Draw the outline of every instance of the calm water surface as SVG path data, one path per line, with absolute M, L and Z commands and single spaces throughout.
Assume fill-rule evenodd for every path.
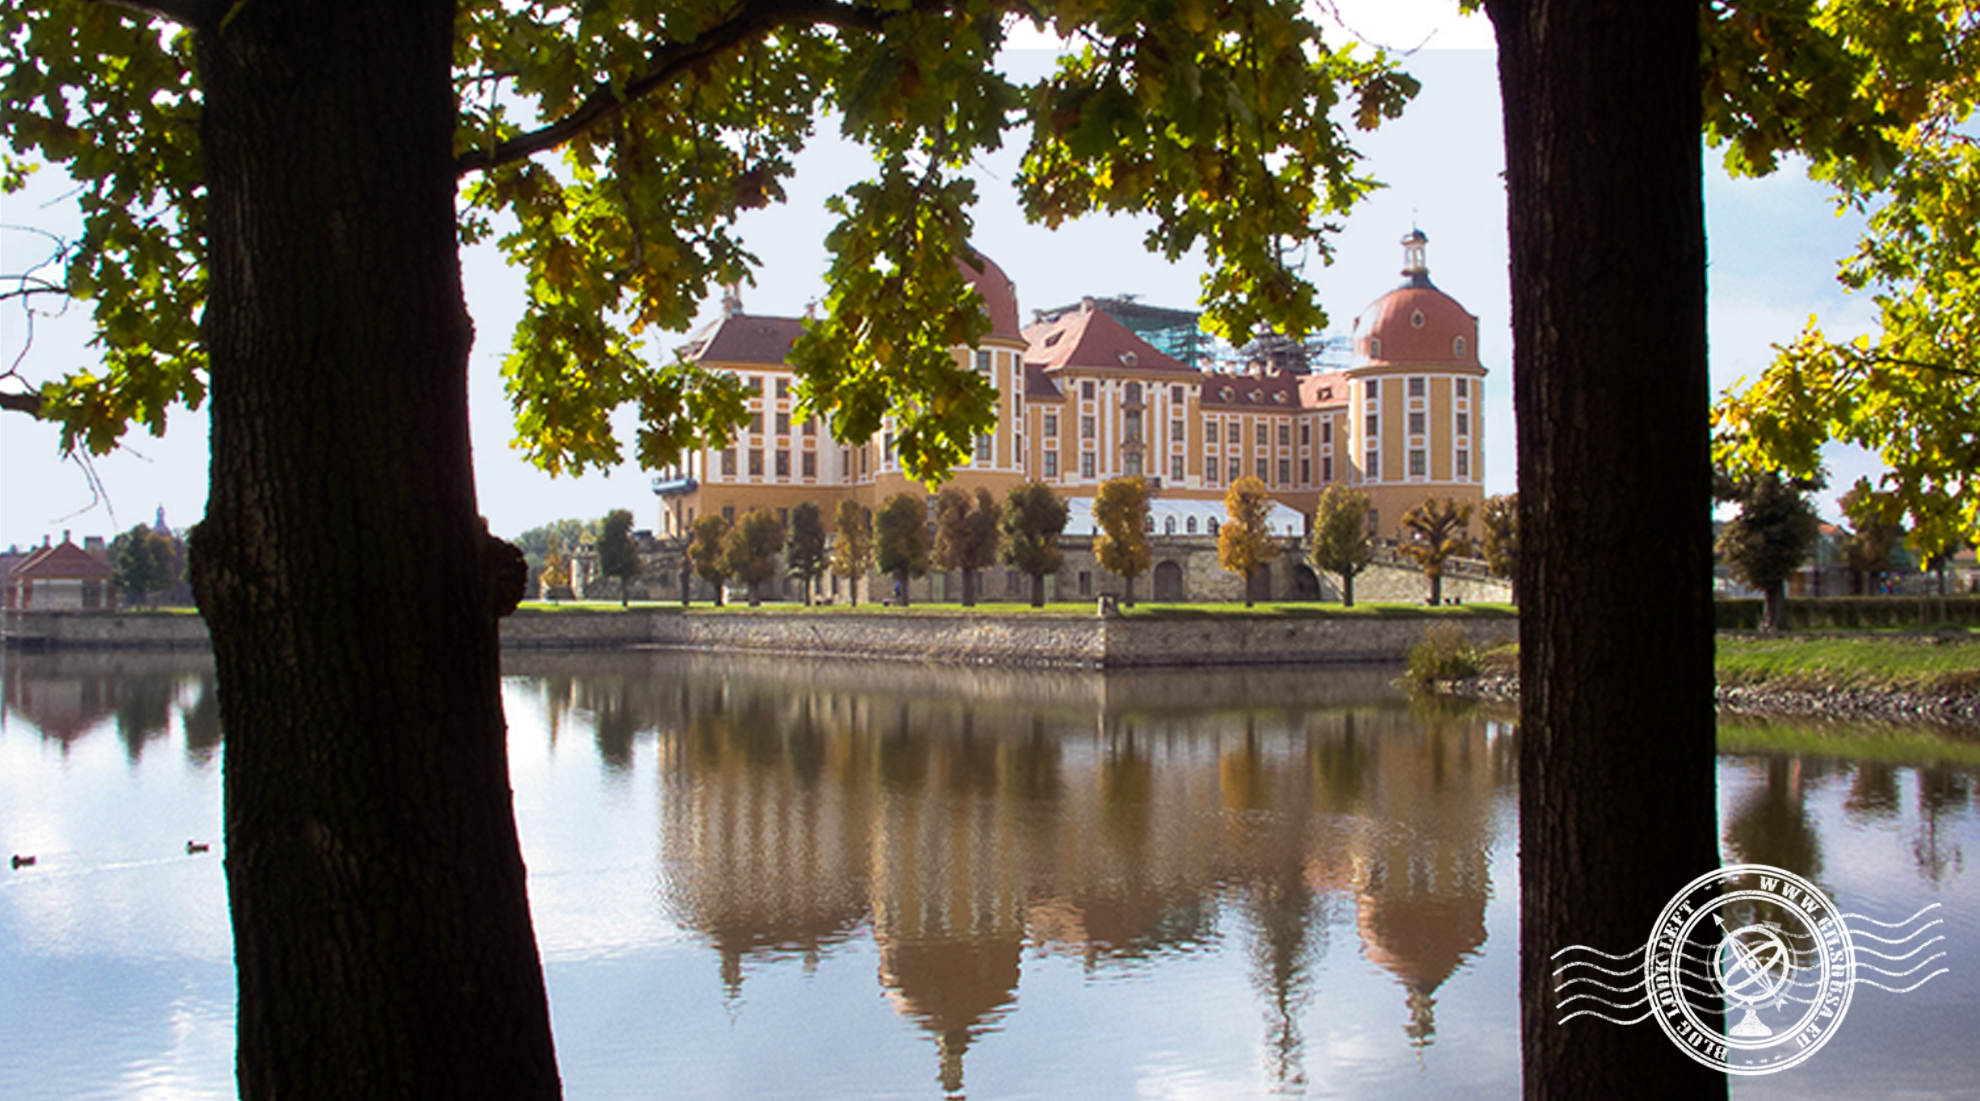
M 1391 669 L 1091 675 L 629 654 L 510 657 L 507 699 L 515 796 L 567 1093 L 572 1098 L 1489 1098 L 1517 1096 L 1515 734 L 1502 722 L 1412 708 L 1386 685 Z M 231 1098 L 233 982 L 219 843 L 221 738 L 205 659 L 171 655 L 6 655 L 0 745 L 0 850 L 37 855 L 35 867 L 0 871 L 0 1098 Z M 1779 864 L 1824 885 L 1847 910 L 1898 921 L 1937 901 L 1949 972 L 1902 996 L 1860 988 L 1837 1038 L 1800 1069 L 1735 1084 L 1737 1097 L 1980 1098 L 1980 892 L 1966 858 L 1980 843 L 1974 769 L 1752 754 L 1720 759 L 1722 836 L 1727 859 Z

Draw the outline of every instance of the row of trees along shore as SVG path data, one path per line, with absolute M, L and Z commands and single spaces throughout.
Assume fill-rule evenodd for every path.
M 687 361 L 641 355 L 638 334 L 682 330 L 716 286 L 748 277 L 737 213 L 778 200 L 824 105 L 872 156 L 873 175 L 836 198 L 823 314 L 793 351 L 800 394 L 841 440 L 869 439 L 889 415 L 909 474 L 938 480 L 994 421 L 994 391 L 950 353 L 989 325 L 965 278 L 977 155 L 1021 134 L 1020 203 L 1048 226 L 1098 210 L 1145 217 L 1150 250 L 1202 258 L 1206 323 L 1236 344 L 1267 327 L 1300 339 L 1327 321 L 1294 258 L 1329 254 L 1329 233 L 1377 183 L 1350 140 L 1402 112 L 1419 87 L 1394 58 L 1321 26 L 1333 9 L 1286 0 L 914 3 L 677 0 L 546 6 L 479 0 L 149 0 L 126 4 L 44 0 L 6 7 L 0 57 L 7 189 L 40 163 L 68 172 L 84 226 L 20 276 L 18 300 L 75 300 L 93 312 L 101 361 L 0 390 L 0 407 L 60 423 L 65 448 L 101 453 L 187 404 L 209 409 L 212 451 L 207 512 L 190 537 L 189 578 L 212 637 L 227 741 L 224 793 L 241 1098 L 558 1097 L 562 1091 L 507 774 L 497 624 L 523 597 L 529 565 L 480 519 L 468 435 L 469 318 L 459 248 L 492 239 L 525 275 L 525 307 L 503 369 L 523 451 L 552 473 L 611 467 L 628 458 L 611 414 L 637 406 L 637 461 L 660 470 L 747 419 L 742 388 Z M 1968 426 L 1979 403 L 1978 153 L 1964 128 L 1980 93 L 1980 31 L 1969 5 L 1884 0 L 1667 4 L 1625 0 L 1458 0 L 1490 17 L 1498 47 L 1512 300 L 1522 608 L 1519 810 L 1522 1087 L 1526 1098 L 1723 1098 L 1727 1076 L 1682 1056 L 1654 1029 L 1560 1022 L 1550 961 L 1561 946 L 1637 944 L 1674 889 L 1717 865 L 1703 154 L 1712 143 L 1736 174 L 1766 174 L 1789 155 L 1870 215 L 1869 239 L 1844 277 L 1878 292 L 1879 335 L 1838 344 L 1811 329 L 1720 423 L 1750 425 L 1732 458 L 1805 476 L 1823 437 L 1860 437 L 1892 462 L 1900 504 L 1927 532 L 1980 528 Z M 1048 76 L 1019 82 L 1003 51 L 1021 25 L 1079 43 Z
M 762 602 L 762 585 L 775 576 L 780 553 L 787 573 L 799 581 L 802 601 L 811 602 L 817 580 L 826 572 L 848 581 L 849 604 L 859 604 L 859 581 L 874 570 L 895 581 L 891 603 L 906 604 L 909 583 L 933 570 L 961 573 L 961 604 L 973 607 L 981 597 L 980 572 L 999 562 L 1030 578 L 1030 602 L 1043 606 L 1045 577 L 1057 573 L 1064 562 L 1058 543 L 1069 517 L 1066 502 L 1040 482 L 1013 486 L 1001 503 L 987 490 L 947 486 L 932 496 L 897 493 L 871 514 L 849 498 L 840 500 L 829 537 L 817 504 L 803 501 L 789 511 L 787 524 L 763 509 L 751 509 L 734 520 L 712 512 L 695 520 L 684 555 L 688 568 L 713 587 L 719 605 L 728 581 L 743 583 L 752 607 Z M 1495 497 L 1487 502 L 1482 545 L 1468 534 L 1471 507 L 1430 497 L 1402 518 L 1407 537 L 1396 552 L 1419 566 L 1429 583 L 1428 604 L 1442 603 L 1442 577 L 1449 561 L 1482 550 L 1494 576 L 1511 578 L 1517 559 L 1516 502 Z M 1136 580 L 1151 567 L 1151 487 L 1141 476 L 1125 476 L 1100 484 L 1093 507 L 1096 529 L 1091 546 L 1097 563 L 1124 581 L 1123 605 L 1134 606 Z M 1315 567 L 1341 577 L 1344 604 L 1353 606 L 1353 579 L 1375 561 L 1377 543 L 1371 528 L 1369 499 L 1359 491 L 1337 485 L 1324 494 L 1305 553 Z M 1287 540 L 1268 531 L 1271 499 L 1259 478 L 1246 477 L 1233 484 L 1225 497 L 1226 521 L 1213 527 L 1221 566 L 1243 578 L 1246 606 L 1254 604 L 1252 581 L 1258 570 L 1285 553 Z

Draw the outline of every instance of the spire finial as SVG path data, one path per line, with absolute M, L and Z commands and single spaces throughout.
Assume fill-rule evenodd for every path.
M 1423 285 L 1428 283 L 1427 250 L 1427 236 L 1420 229 L 1413 226 L 1412 231 L 1401 240 L 1404 250 L 1404 265 L 1401 273 L 1412 285 Z

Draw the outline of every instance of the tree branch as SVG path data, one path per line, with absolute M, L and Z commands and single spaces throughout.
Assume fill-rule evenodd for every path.
M 492 147 L 463 153 L 456 161 L 457 174 L 462 175 L 518 162 L 568 141 L 647 94 L 667 84 L 697 64 L 771 30 L 792 25 L 829 26 L 878 32 L 882 20 L 875 10 L 832 0 L 745 0 L 732 17 L 705 30 L 689 42 L 661 42 L 651 49 L 647 73 L 619 88 L 609 81 L 600 82 L 570 113 L 548 125 Z
M 231 8 L 239 5 L 228 0 L 96 0 L 96 2 L 131 9 L 150 17 L 159 18 L 196 30 L 211 30 L 218 27 Z
M 44 400 L 37 392 L 27 392 L 19 393 L 0 391 L 0 409 L 16 412 L 21 412 L 39 418 Z

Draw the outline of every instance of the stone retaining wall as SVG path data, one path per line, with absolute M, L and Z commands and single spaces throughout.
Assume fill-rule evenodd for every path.
M 1001 616 L 923 614 L 736 612 L 698 615 L 669 608 L 614 612 L 521 612 L 502 621 L 503 646 L 520 650 L 568 650 L 649 647 L 710 652 L 789 654 L 895 660 L 1090 669 L 1195 665 L 1298 664 L 1401 660 L 1434 620 L 1426 616 L 1127 618 L 1044 614 Z M 52 650 L 204 648 L 208 645 L 204 622 L 192 615 L 10 614 L 6 619 L 7 645 Z M 1516 619 L 1451 617 L 1480 646 L 1517 641 Z

